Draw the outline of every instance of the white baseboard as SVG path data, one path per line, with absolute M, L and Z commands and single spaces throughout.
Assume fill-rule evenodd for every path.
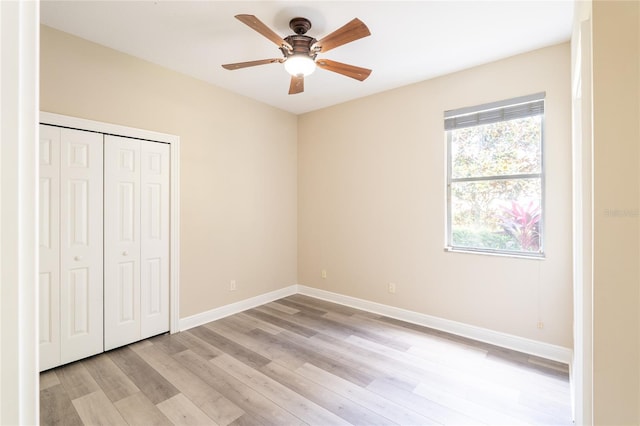
M 294 285 L 281 289 L 184 318 L 180 320 L 180 330 L 182 331 L 244 311 L 297 293 L 382 315 L 460 336 L 552 360 L 572 365 L 573 352 L 571 349 L 483 328 L 454 321 L 357 298 L 301 285 Z
M 179 330 L 183 331 L 244 311 L 273 301 L 285 297 L 298 293 L 298 285 L 293 285 L 281 289 L 230 304 L 194 315 L 180 319 Z
M 464 337 L 529 354 L 571 365 L 574 352 L 571 349 L 483 328 L 420 313 L 331 292 L 302 285 L 297 285 L 298 293 L 382 315 Z

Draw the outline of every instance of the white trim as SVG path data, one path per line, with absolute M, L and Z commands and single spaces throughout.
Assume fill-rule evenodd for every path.
M 170 195 L 171 199 L 170 206 L 170 284 L 170 333 L 175 333 L 179 331 L 179 312 L 180 300 L 179 302 L 180 288 L 180 140 L 178 136 L 176 140 L 171 142 L 170 187 Z
M 52 125 L 96 132 L 126 137 L 142 139 L 168 143 L 179 143 L 179 137 L 174 135 L 156 132 L 154 131 L 136 128 L 75 117 L 48 112 L 40 111 L 40 123 Z
M 299 286 L 294 285 L 284 288 L 227 305 L 187 317 L 180 320 L 180 331 L 184 331 L 237 313 L 292 295 L 297 294 Z
M 587 425 L 593 423 L 593 246 L 593 147 L 592 40 L 591 1 L 576 2 L 572 44 L 572 92 L 573 138 L 572 142 L 573 178 L 573 260 L 574 345 L 575 352 L 571 378 L 571 383 L 574 423 Z
M 175 334 L 179 329 L 180 248 L 180 136 L 96 121 L 46 112 L 40 112 L 40 123 L 63 127 L 92 131 L 107 134 L 155 141 L 171 144 L 170 198 L 170 238 L 171 242 L 170 251 L 170 332 Z
M 420 313 L 369 301 L 322 290 L 298 284 L 298 293 L 382 315 L 446 332 L 521 352 L 564 363 L 571 365 L 573 353 L 571 349 L 483 328 Z
M 0 263 L 0 375 L 0 424 L 37 424 L 39 419 L 38 312 L 37 246 L 39 229 L 37 216 L 38 154 L 38 129 L 37 122 L 39 91 L 38 65 L 39 55 L 39 1 L 0 1 L 0 38 L 2 42 L 0 53 L 0 168 Z

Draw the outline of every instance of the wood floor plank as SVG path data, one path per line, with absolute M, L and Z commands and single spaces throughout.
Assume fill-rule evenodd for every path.
M 230 422 L 229 426 L 260 426 L 264 424 L 262 423 L 261 423 L 255 418 L 246 413 L 240 417 L 235 420 L 231 423 Z
M 492 394 L 500 387 L 507 389 L 514 389 L 520 392 L 532 388 L 540 390 L 544 393 L 555 392 L 560 392 L 566 395 L 568 387 L 568 380 L 561 377 L 542 375 L 536 369 L 525 367 L 519 364 L 515 364 L 515 368 L 508 369 L 508 374 L 505 374 L 505 360 L 497 357 L 475 358 L 468 358 L 465 354 L 461 355 L 457 350 L 457 346 L 453 346 L 449 348 L 451 353 L 448 358 L 445 351 L 439 351 L 435 356 L 428 351 L 411 349 L 405 358 L 412 361 L 416 359 L 424 361 L 424 368 L 432 369 L 434 365 L 449 382 L 465 382 L 468 388 L 492 389 Z M 369 345 L 365 342 L 357 342 L 363 345 Z M 506 391 L 505 396 L 511 391 Z
M 445 407 L 461 412 L 461 413 L 488 425 L 501 425 L 510 426 L 529 424 L 527 421 L 513 417 L 497 409 L 484 405 L 476 403 L 472 400 L 468 399 L 443 391 L 435 386 L 426 385 L 422 383 L 413 391 L 418 395 Z
M 555 395 L 550 395 L 545 393 L 541 394 L 530 390 L 522 393 L 517 408 L 509 410 L 521 417 L 529 419 L 529 423 L 543 424 L 572 425 L 573 423 L 570 414 L 567 410 L 565 405 L 561 403 L 562 399 Z
M 52 425 L 53 426 L 78 426 L 83 424 L 82 421 L 74 407 L 62 383 L 45 388 L 40 391 L 40 424 L 44 426 Z
M 117 401 L 113 404 L 118 410 L 125 420 L 131 426 L 145 426 L 149 425 L 160 426 L 169 426 L 173 424 L 142 392 L 138 392 Z
M 243 312 L 233 316 L 233 321 L 241 321 L 253 325 L 253 328 L 261 330 L 274 335 L 282 331 L 282 328 L 254 317 L 247 315 Z
M 412 323 L 408 323 L 402 320 L 372 313 L 362 311 L 353 315 L 379 323 L 394 327 L 394 329 L 406 332 L 410 332 L 412 330 L 422 335 L 427 335 L 442 338 L 453 342 L 466 343 L 471 343 L 472 346 L 486 350 L 491 346 L 482 342 L 474 342 L 470 339 L 461 336 L 457 336 L 450 333 L 434 329 L 421 325 Z
M 319 384 L 300 375 L 286 367 L 274 362 L 273 362 L 261 368 L 260 371 L 273 380 L 281 384 L 290 390 L 347 421 L 351 424 L 378 425 L 384 425 L 393 424 L 393 422 L 387 418 L 383 417 L 354 401 L 334 392 Z M 303 419 L 307 420 L 306 415 Z
M 174 354 L 188 349 L 188 347 L 184 345 L 176 335 L 163 334 L 147 340 L 155 346 L 162 348 L 162 350 L 169 354 Z
M 393 331 L 402 334 L 413 331 L 419 336 L 432 337 L 443 343 L 443 346 L 450 355 L 452 347 L 463 349 L 463 351 L 455 351 L 456 355 L 460 355 L 466 352 L 480 351 L 484 353 L 489 357 L 496 358 L 502 361 L 508 360 L 527 368 L 537 370 L 541 372 L 553 375 L 557 375 L 564 379 L 568 379 L 569 375 L 568 365 L 534 356 L 499 347 L 486 343 L 472 340 L 472 339 L 433 329 L 421 325 L 408 323 L 397 319 L 376 315 L 365 314 L 357 313 L 356 317 L 374 322 L 386 324 L 393 327 Z
M 211 361 L 207 361 L 199 357 L 191 351 L 187 350 L 173 356 L 193 372 L 247 413 L 265 425 L 300 425 L 307 424 L 250 387 L 246 385 L 212 363 L 215 358 Z
M 154 345 L 136 350 L 136 352 L 142 358 L 165 378 L 173 384 L 181 393 L 187 397 L 206 414 L 219 425 L 226 425 L 232 422 L 239 417 L 244 414 L 244 411 L 234 404 L 188 369 L 182 366 L 177 360 Z
M 351 343 L 350 339 L 357 337 L 352 336 L 346 341 L 338 340 L 328 336 L 318 335 L 311 339 L 314 345 L 331 348 L 336 351 L 343 351 L 350 360 L 357 365 L 367 365 L 366 370 L 378 377 L 386 377 L 395 382 L 396 386 L 405 388 L 407 390 L 413 390 L 420 382 L 420 378 L 425 378 L 431 381 L 437 381 L 441 374 L 429 369 L 427 365 L 418 365 L 407 362 L 403 352 L 394 350 L 383 345 L 378 345 L 387 349 L 389 352 L 383 354 L 370 350 L 367 346 L 363 346 Z M 400 355 L 394 357 L 387 354 L 394 351 Z M 369 344 L 373 344 L 373 342 L 358 338 L 357 339 L 364 340 Z
M 371 323 L 367 323 L 363 318 L 356 315 L 346 315 L 335 312 L 330 312 L 318 320 L 328 323 L 345 326 L 352 330 L 351 334 L 369 340 L 382 344 L 401 351 L 406 351 L 412 346 L 412 342 L 401 338 L 397 334 L 389 332 L 386 328 L 373 326 Z
M 118 426 L 120 425 L 127 426 L 127 423 L 105 394 L 100 390 L 94 392 L 75 399 L 72 402 L 82 421 L 85 425 L 108 426 Z
M 223 353 L 220 349 L 216 348 L 208 343 L 193 335 L 188 330 L 183 332 L 177 333 L 173 336 L 177 339 L 184 345 L 197 354 L 202 357 L 208 360 L 213 358 Z
M 300 312 L 305 312 L 309 314 L 314 314 L 318 316 L 321 316 L 328 312 L 326 310 L 322 309 L 320 304 L 312 304 L 300 303 L 297 298 L 293 296 L 290 296 L 285 298 L 277 300 L 278 303 L 298 310 Z
M 300 294 L 296 294 L 287 297 L 284 299 L 288 302 L 294 302 L 294 306 L 305 307 L 305 306 L 326 313 L 339 313 L 347 316 L 356 315 L 370 315 L 379 316 L 375 314 L 349 306 L 337 304 L 332 302 Z M 283 298 L 277 301 L 284 304 Z M 304 308 L 299 309 L 304 310 Z
M 213 322 L 207 323 L 206 326 L 210 328 L 216 325 L 222 325 L 231 328 L 238 333 L 244 334 L 249 332 L 257 328 L 259 328 L 255 322 L 246 321 L 238 320 L 236 315 L 232 315 Z M 279 328 L 277 332 L 281 331 Z
M 348 425 L 349 423 L 340 417 L 328 410 L 316 404 L 298 393 L 259 371 L 249 368 L 244 364 L 229 356 L 223 355 L 210 361 L 246 385 L 250 387 L 266 397 L 299 418 L 312 425 Z
M 246 333 L 239 332 L 238 328 L 234 327 L 235 322 L 232 318 L 224 322 L 214 322 L 207 324 L 207 327 L 213 330 L 221 335 L 242 345 L 263 356 L 271 361 L 278 361 L 284 365 L 297 366 L 304 364 L 304 360 L 291 351 L 286 348 L 256 339 L 250 332 L 258 330 L 264 334 L 264 330 L 254 328 Z
M 485 365 L 459 365 L 457 369 L 448 366 L 435 364 L 427 360 L 422 360 L 412 355 L 394 351 L 387 347 L 352 336 L 348 339 L 365 348 L 380 351 L 399 361 L 390 363 L 390 369 L 400 368 L 399 375 L 403 374 L 403 370 L 411 371 L 406 362 L 412 363 L 419 368 L 413 373 L 431 387 L 450 395 L 452 399 L 459 398 L 460 406 L 463 412 L 476 404 L 508 413 L 516 418 L 529 419 L 537 417 L 519 402 L 521 390 L 528 386 L 522 376 L 517 380 L 510 380 L 507 374 L 498 368 L 494 369 L 490 367 L 491 360 L 486 360 Z M 411 390 L 404 383 L 398 382 L 397 376 L 386 380 L 405 391 Z M 553 424 L 553 420 L 546 416 L 537 416 L 544 420 L 542 424 Z M 569 412 L 565 399 L 564 410 L 565 417 Z M 462 403 L 470 400 L 470 407 Z M 431 401 L 437 399 L 432 395 Z M 513 386 L 514 382 L 520 386 Z M 568 392 L 564 392 L 565 398 Z
M 138 341 L 127 345 L 127 347 L 132 349 L 137 348 L 141 348 L 152 345 L 150 339 L 146 339 L 144 340 Z
M 451 355 L 451 348 L 455 348 L 459 349 L 452 353 L 458 356 L 464 356 L 468 355 L 470 359 L 482 359 L 486 357 L 488 352 L 488 347 L 484 345 L 480 346 L 468 344 L 469 340 L 464 338 L 454 339 L 447 333 L 412 324 L 412 327 L 402 327 L 401 323 L 395 322 L 384 321 L 387 317 L 381 317 L 373 318 L 369 316 L 358 314 L 348 317 L 341 314 L 334 313 L 330 313 L 326 316 L 334 317 L 337 321 L 341 317 L 353 322 L 360 326 L 376 330 L 386 336 L 391 337 L 413 348 L 421 348 L 427 351 L 434 351 L 441 352 L 443 348 Z
M 259 308 L 256 308 L 245 311 L 246 314 L 277 326 L 285 330 L 287 330 L 305 337 L 313 336 L 317 332 L 309 328 L 302 326 L 291 320 L 283 318 L 263 311 Z
M 406 425 L 432 425 L 439 424 L 434 420 L 428 418 L 395 403 L 386 398 L 332 374 L 311 364 L 305 364 L 295 370 L 298 374 L 323 386 L 335 393 L 351 400 L 388 419 L 395 424 Z
M 353 330 L 345 327 L 338 327 L 334 324 L 317 321 L 316 319 L 322 317 L 307 314 L 300 312 L 292 315 L 273 309 L 268 306 L 260 306 L 257 310 L 266 314 L 288 321 L 292 321 L 309 329 L 316 330 L 316 334 L 318 332 L 339 338 L 346 338 L 353 334 Z M 304 337 L 314 337 L 312 335 Z
M 270 362 L 269 359 L 227 338 L 204 326 L 200 326 L 190 330 L 190 333 L 201 339 L 224 352 L 231 355 L 252 367 L 257 368 Z
M 315 360 L 307 357 L 307 361 L 336 374 L 344 378 L 355 379 L 354 383 L 365 386 L 377 377 L 387 375 L 385 371 L 370 364 L 368 359 L 364 359 L 357 356 L 356 352 L 357 348 L 351 347 L 346 349 L 342 346 L 329 345 L 325 342 L 341 342 L 341 340 L 325 335 L 318 333 L 310 338 L 304 338 L 284 330 L 278 337 L 293 344 L 302 346 L 309 352 L 315 355 L 319 359 Z M 322 366 L 318 361 L 324 362 Z
M 480 420 L 466 415 L 455 409 L 451 409 L 400 387 L 395 386 L 391 380 L 383 378 L 384 379 L 377 379 L 367 386 L 369 390 L 391 400 L 400 405 L 433 419 L 440 424 L 445 425 L 464 425 L 483 424 Z
M 64 387 L 70 399 L 72 400 L 99 390 L 99 386 L 85 367 L 81 362 L 77 362 L 68 364 L 56 370 L 56 373 L 61 383 Z
M 365 372 L 358 366 L 350 362 L 340 362 L 344 356 L 331 354 L 327 355 L 325 351 L 318 351 L 310 348 L 307 341 L 302 337 L 292 337 L 293 333 L 287 337 L 284 330 L 278 335 L 274 336 L 259 330 L 254 330 L 249 334 L 254 338 L 270 344 L 274 346 L 278 346 L 293 354 L 298 357 L 298 364 L 301 362 L 309 362 L 334 374 L 358 385 L 365 386 L 373 380 L 374 376 Z
M 279 301 L 275 301 L 262 305 L 264 307 L 268 307 L 272 309 L 278 310 L 284 313 L 291 315 L 292 315 L 297 313 L 301 311 L 299 309 L 290 307 L 280 303 L 277 302 Z
M 404 351 L 410 348 L 411 344 L 390 333 L 386 333 L 382 328 L 374 328 L 367 324 L 363 324 L 354 317 L 336 313 L 326 314 L 322 316 L 311 315 L 302 312 L 295 315 L 296 318 L 301 317 L 306 318 L 319 326 L 322 325 L 338 330 L 346 331 L 351 335 L 358 336 L 368 340 L 383 344 L 395 349 Z
M 82 363 L 89 372 L 96 382 L 111 401 L 115 402 L 121 399 L 139 392 L 139 388 L 120 370 L 107 355 L 102 354 L 82 361 Z
M 413 346 L 422 346 L 431 347 L 433 344 L 442 343 L 446 344 L 449 348 L 456 347 L 464 351 L 479 352 L 482 356 L 486 355 L 492 346 L 484 343 L 475 342 L 470 339 L 415 324 L 408 323 L 396 319 L 378 315 L 372 315 L 365 313 L 358 313 L 351 316 L 351 320 L 366 327 L 370 327 L 387 333 Z M 343 316 L 338 313 L 331 312 L 327 315 L 336 316 Z
M 208 425 L 218 425 L 192 402 L 182 394 L 178 394 L 156 405 L 172 423 L 176 425 L 187 425 L 191 426 Z
M 460 365 L 458 370 L 449 366 L 435 361 L 429 357 L 422 358 L 409 352 L 401 352 L 380 344 L 355 336 L 351 336 L 346 340 L 359 348 L 353 352 L 374 361 L 382 363 L 382 368 L 396 378 L 405 378 L 404 382 L 403 387 L 413 389 L 421 381 L 430 383 L 445 389 L 449 388 L 460 389 L 459 383 L 466 383 L 461 390 L 465 390 L 470 383 L 480 383 L 485 375 L 484 370 L 487 366 L 469 365 Z M 512 392 L 509 387 L 492 381 L 488 381 L 482 384 L 488 388 L 498 389 L 503 386 L 505 395 Z M 518 397 L 509 395 L 511 399 Z M 406 378 L 409 373 L 412 378 Z M 372 353 L 376 355 L 366 355 Z
M 55 371 L 53 370 L 49 370 L 44 372 L 40 373 L 39 377 L 40 387 L 40 391 L 56 385 L 60 384 L 60 382 Z
M 108 353 L 109 356 L 114 362 L 131 380 L 150 400 L 152 403 L 157 404 L 179 393 L 176 388 L 143 360 L 129 347 L 119 348 Z

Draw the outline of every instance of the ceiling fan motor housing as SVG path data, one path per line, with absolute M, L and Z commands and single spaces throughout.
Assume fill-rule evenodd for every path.
M 290 52 L 288 49 L 281 47 L 280 49 L 286 58 L 287 58 L 293 55 L 307 55 L 313 59 L 317 56 L 317 52 L 311 50 L 311 46 L 317 41 L 315 38 L 305 35 L 307 31 L 312 27 L 311 23 L 308 19 L 301 17 L 297 17 L 290 20 L 289 26 L 296 34 L 285 37 L 284 40 L 291 45 L 293 49 Z
M 290 51 L 284 47 L 280 48 L 286 58 L 287 58 L 293 55 L 307 55 L 313 59 L 317 56 L 317 52 L 311 50 L 311 46 L 317 41 L 315 38 L 303 35 L 291 35 L 284 38 L 285 41 L 290 44 L 294 48 Z

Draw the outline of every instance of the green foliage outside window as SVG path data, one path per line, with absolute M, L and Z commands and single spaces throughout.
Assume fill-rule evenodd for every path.
M 539 253 L 542 248 L 541 234 L 542 198 L 542 115 L 536 115 L 527 117 L 481 125 L 449 130 L 450 175 L 450 245 L 454 247 L 528 253 Z

